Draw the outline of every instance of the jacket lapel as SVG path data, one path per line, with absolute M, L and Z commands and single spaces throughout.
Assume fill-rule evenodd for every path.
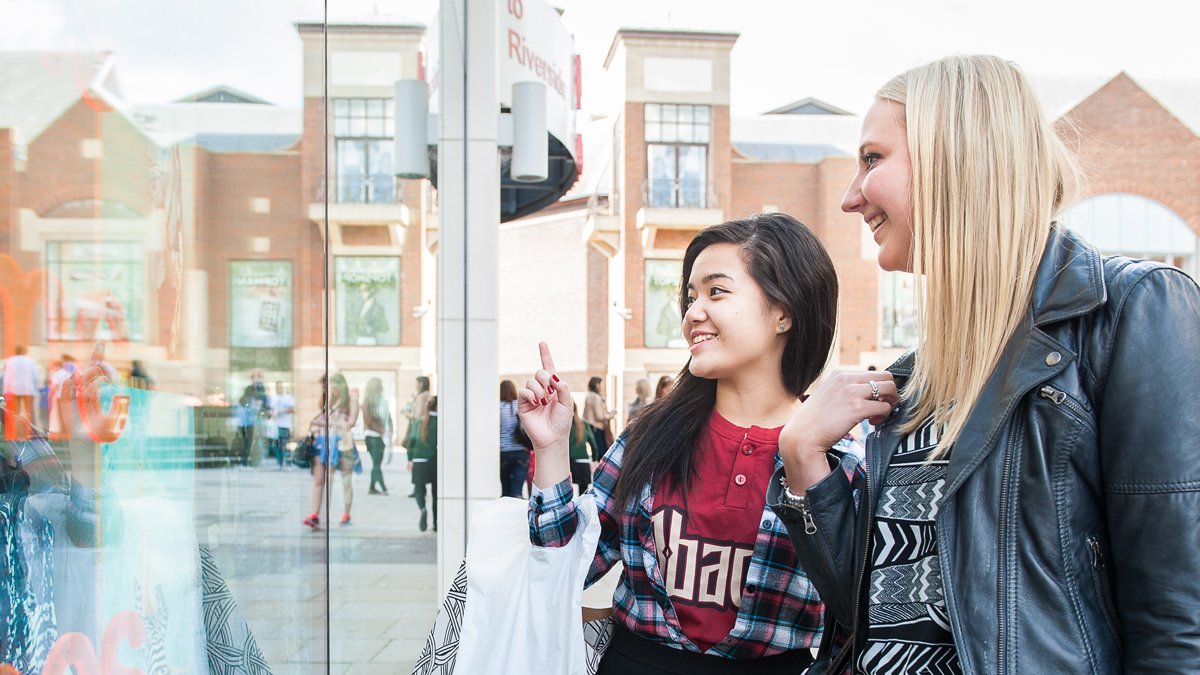
M 947 474 L 947 497 L 953 494 L 996 446 L 1003 426 L 1011 417 L 1014 409 L 1030 390 L 1066 369 L 1076 359 L 1076 354 L 1049 336 L 1041 327 L 1088 313 L 1104 303 L 1107 297 L 1103 274 L 1103 261 L 1097 250 L 1065 227 L 1053 225 L 1038 269 L 1031 300 L 1030 312 L 1007 344 L 996 368 L 986 384 L 953 448 Z
M 985 459 L 996 446 L 1002 428 L 1023 396 L 1036 386 L 1063 371 L 1075 358 L 1075 354 L 1039 329 L 1032 327 L 1032 319 L 1028 318 L 1007 345 L 998 365 L 985 386 L 954 446 L 947 471 L 947 484 L 946 497 L 950 497 Z

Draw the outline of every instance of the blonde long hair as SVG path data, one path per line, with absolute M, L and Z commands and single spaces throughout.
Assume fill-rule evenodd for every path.
M 1082 180 L 1074 159 L 1044 115 L 1027 79 L 1014 64 L 992 56 L 953 56 L 907 71 L 883 86 L 876 96 L 903 105 L 912 170 L 913 267 L 919 332 L 915 369 L 902 394 L 913 412 L 901 431 L 911 432 L 931 416 L 941 429 L 939 444 L 930 458 L 943 457 L 957 439 L 1005 347 L 1029 311 L 1035 276 L 1055 216 L 1081 192 Z

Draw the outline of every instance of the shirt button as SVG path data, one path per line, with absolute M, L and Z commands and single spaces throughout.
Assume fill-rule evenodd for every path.
M 773 521 L 771 520 L 766 520 L 762 521 L 762 528 L 765 529 L 769 529 L 773 526 Z
M 745 485 L 747 480 L 745 474 L 738 474 L 734 477 L 734 481 L 736 485 L 741 486 Z
M 1060 353 L 1055 351 L 1048 354 L 1045 359 L 1045 363 L 1049 366 L 1055 366 L 1060 362 L 1062 357 Z
M 745 455 L 751 455 L 753 451 L 752 445 L 747 444 L 742 445 L 742 450 Z
M 750 594 L 752 594 L 756 593 L 757 589 L 755 585 L 751 584 L 746 586 L 746 592 Z

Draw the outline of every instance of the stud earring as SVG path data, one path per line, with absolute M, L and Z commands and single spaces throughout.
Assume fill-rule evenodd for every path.
M 787 326 L 786 322 L 781 321 L 778 325 L 778 333 L 782 333 L 786 332 L 787 328 Z

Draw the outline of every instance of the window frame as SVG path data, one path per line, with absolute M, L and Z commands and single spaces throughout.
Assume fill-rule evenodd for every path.
M 381 195 L 373 177 L 378 168 L 375 164 L 378 157 L 372 147 L 383 142 L 385 148 L 394 142 L 394 101 L 389 98 L 367 97 L 338 97 L 332 99 L 331 115 L 334 144 L 333 180 L 336 187 L 332 195 L 334 203 L 347 204 L 385 204 L 396 203 L 399 199 L 399 192 L 395 177 L 388 171 L 387 190 Z M 362 182 L 360 186 L 348 188 L 342 184 L 346 177 L 343 171 L 342 158 L 345 144 L 357 144 L 362 155 L 362 177 L 355 177 Z M 379 108 L 373 113 L 372 107 Z

